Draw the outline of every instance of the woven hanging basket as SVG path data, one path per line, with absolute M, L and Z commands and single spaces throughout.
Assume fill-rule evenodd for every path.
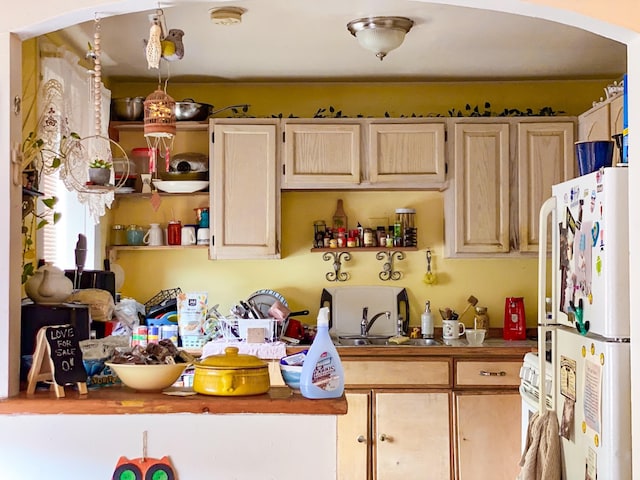
M 175 102 L 173 98 L 160 89 L 158 89 L 145 98 L 144 104 L 144 135 L 158 137 L 173 137 L 176 133 Z

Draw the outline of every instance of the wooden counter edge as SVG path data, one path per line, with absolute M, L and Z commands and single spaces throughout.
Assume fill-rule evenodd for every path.
M 347 413 L 347 401 L 345 396 L 333 399 L 312 400 L 308 399 L 286 387 L 272 387 L 266 394 L 251 396 L 211 396 L 207 395 L 173 396 L 157 393 L 141 393 L 122 386 L 106 387 L 89 391 L 87 395 L 81 395 L 71 387 L 67 385 L 64 398 L 57 398 L 53 392 L 36 392 L 33 396 L 22 392 L 17 396 L 0 400 L 0 415 L 39 414 L 67 414 L 94 415 L 117 414 L 166 414 L 183 413 L 206 414 L 274 414 L 307 415 L 343 415 Z

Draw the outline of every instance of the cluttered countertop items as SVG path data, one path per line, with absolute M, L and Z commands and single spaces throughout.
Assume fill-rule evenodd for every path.
M 65 335 L 73 336 L 82 355 L 82 372 L 69 383 L 86 384 L 89 392 L 125 385 L 133 392 L 155 394 L 168 390 L 184 398 L 196 395 L 231 398 L 269 395 L 274 386 L 270 375 L 281 375 L 291 394 L 308 399 L 343 397 L 344 385 L 341 357 L 357 356 L 375 348 L 381 355 L 454 355 L 453 350 L 468 355 L 480 354 L 479 347 L 504 349 L 510 342 L 499 337 L 499 329 L 487 329 L 488 315 L 473 295 L 459 316 L 452 308 L 438 309 L 443 325 L 435 327 L 431 303 L 427 301 L 418 326 L 411 326 L 409 298 L 405 288 L 378 286 L 323 288 L 317 322 L 311 323 L 299 319 L 309 314 L 308 310 L 292 312 L 284 296 L 271 289 L 258 290 L 229 308 L 229 313 L 225 315 L 218 304 L 213 305 L 207 292 L 184 292 L 179 288 L 161 291 L 143 305 L 132 299 L 121 299 L 115 304 L 115 293 L 93 288 L 74 289 L 65 301 L 75 303 L 43 302 L 23 306 L 24 320 L 32 324 L 31 331 L 24 329 L 23 334 L 36 336 L 31 310 L 48 309 L 44 318 L 34 323 L 52 333 L 58 324 L 73 323 L 74 331 Z M 48 388 L 42 368 L 42 356 L 29 354 L 62 350 L 53 344 L 48 345 L 32 338 L 30 343 L 23 340 L 22 359 L 23 380 L 28 380 L 28 390 L 37 394 Z M 42 282 L 64 278 L 49 264 L 39 276 Z M 466 327 L 460 319 L 474 307 L 474 329 Z M 510 343 L 512 347 L 530 348 L 535 343 L 526 341 Z M 95 338 L 88 338 L 90 330 L 99 324 L 103 331 Z M 513 306 L 517 318 L 519 302 L 507 299 L 507 308 Z M 277 361 L 275 371 L 268 369 L 268 361 Z M 65 397 L 64 389 L 57 388 L 57 397 Z M 65 317 L 67 309 L 74 312 Z

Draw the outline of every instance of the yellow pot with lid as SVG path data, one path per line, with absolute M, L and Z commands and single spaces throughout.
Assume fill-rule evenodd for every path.
M 193 384 L 193 390 L 198 393 L 207 395 L 232 396 L 261 395 L 269 391 L 270 385 L 270 378 L 267 364 L 256 356 L 245 354 L 240 354 L 238 347 L 225 347 L 225 354 L 210 356 L 194 364 L 195 368 Z

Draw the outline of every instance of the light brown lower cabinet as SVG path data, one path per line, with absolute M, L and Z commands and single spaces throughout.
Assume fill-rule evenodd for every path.
M 519 426 L 521 422 L 521 399 L 519 393 L 505 392 L 454 393 L 455 412 L 456 416 L 454 439 L 456 455 L 457 480 L 512 480 L 516 478 L 520 470 L 519 466 L 521 439 Z
M 337 461 L 339 480 L 512 480 L 518 475 L 521 443 L 521 400 L 518 392 L 519 374 L 522 358 L 519 354 L 471 355 L 462 356 L 366 357 L 343 361 L 349 413 L 338 418 Z
M 338 419 L 338 479 L 343 480 L 385 480 L 430 479 L 447 480 L 451 478 L 450 445 L 450 416 L 449 393 L 417 390 L 389 391 L 383 390 L 373 390 L 369 392 L 348 393 L 349 412 Z
M 512 359 L 464 359 L 455 361 L 455 378 L 453 398 L 454 408 L 454 427 L 453 438 L 456 475 L 456 480 L 514 480 L 520 471 L 519 464 L 521 453 L 521 398 L 518 392 L 520 380 L 519 375 L 522 359 L 517 357 Z

